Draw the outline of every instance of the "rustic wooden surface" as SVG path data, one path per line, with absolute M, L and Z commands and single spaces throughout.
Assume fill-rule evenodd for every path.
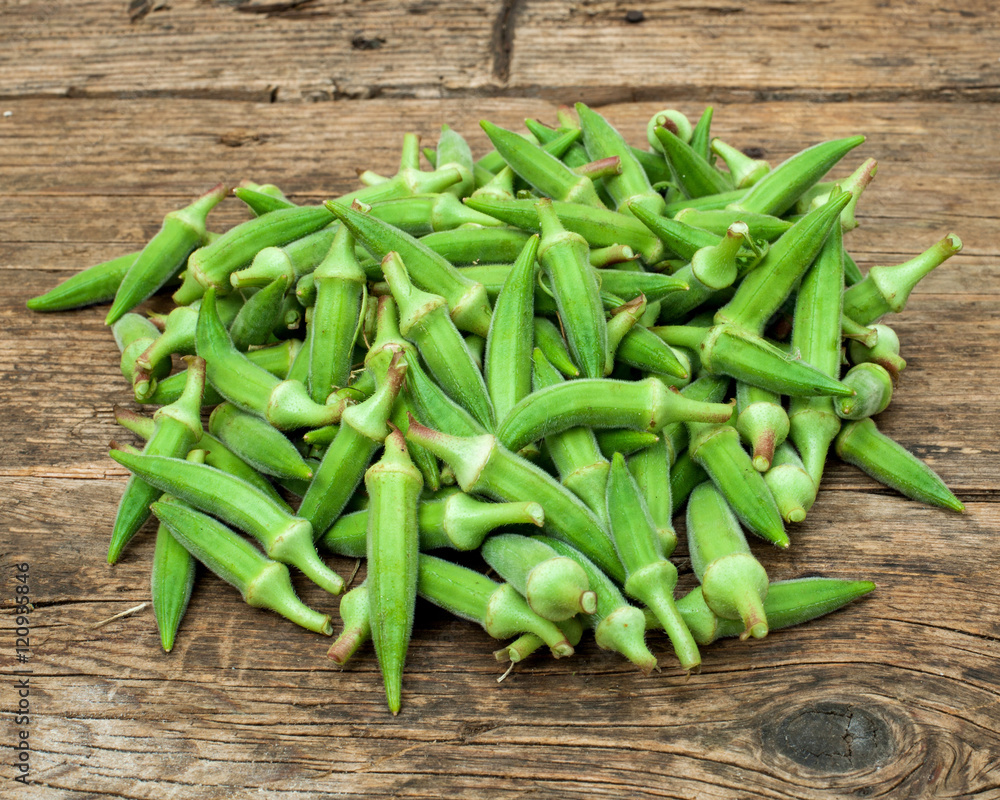
M 1000 399 L 998 223 L 998 13 L 993 3 L 888 3 L 580 2 L 253 2 L 20 0 L 1 4 L 0 31 L 0 535 L 3 578 L 0 796 L 37 798 L 303 798 L 319 796 L 437 798 L 609 797 L 663 798 L 1000 797 L 1000 510 Z M 531 659 L 498 684 L 493 641 L 469 625 L 420 605 L 399 717 L 388 715 L 371 651 L 341 673 L 324 656 L 326 642 L 243 603 L 210 575 L 198 583 L 174 653 L 161 653 L 149 609 L 95 629 L 95 624 L 147 600 L 151 537 L 140 538 L 115 568 L 104 564 L 104 549 L 126 474 L 105 455 L 110 438 L 128 439 L 113 423 L 111 407 L 128 399 L 100 308 L 45 316 L 25 311 L 24 300 L 87 265 L 142 246 L 166 211 L 219 180 L 274 180 L 298 199 L 317 199 L 352 187 L 356 167 L 390 170 L 404 130 L 434 138 L 439 123 L 450 122 L 482 152 L 481 116 L 512 127 L 527 114 L 552 120 L 556 102 L 595 101 L 637 143 L 650 113 L 673 103 L 693 116 L 712 101 L 719 135 L 742 147 L 761 147 L 772 162 L 820 139 L 862 132 L 870 137 L 856 155 L 877 157 L 881 165 L 847 245 L 863 267 L 903 260 L 955 230 L 966 250 L 920 286 L 896 324 L 909 365 L 882 427 L 931 463 L 969 506 L 963 517 L 906 501 L 843 464 L 831 462 L 819 499 L 786 554 L 755 546 L 774 580 L 809 574 L 872 578 L 877 593 L 836 615 L 750 643 L 727 641 L 706 649 L 702 672 L 688 679 L 673 665 L 664 638 L 650 637 L 664 670 L 647 677 L 588 642 L 572 660 Z M 32 785 L 11 784 L 16 705 L 12 563 L 30 562 L 32 593 Z M 220 227 L 243 218 L 237 204 L 227 200 L 212 217 Z M 337 602 L 302 583 L 305 601 L 333 612 Z M 624 21 L 627 7 L 645 12 L 638 25 Z

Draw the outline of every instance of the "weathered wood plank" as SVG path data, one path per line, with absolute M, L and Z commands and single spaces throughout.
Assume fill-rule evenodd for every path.
M 184 0 L 168 3 L 140 0 L 129 4 L 103 0 L 46 3 L 30 1 L 6 4 L 0 27 L 0 37 L 6 44 L 0 62 L 5 77 L 2 96 L 110 96 L 124 98 L 180 96 L 272 102 L 276 100 L 307 101 L 366 98 L 383 94 L 422 97 L 442 97 L 452 90 L 466 91 L 490 84 L 494 58 L 491 43 L 502 3 L 497 0 L 471 3 L 446 0 L 350 3 L 333 0 L 316 0 L 275 14 L 249 13 L 261 3 Z
M 679 5 L 661 0 L 642 4 L 643 22 L 629 25 L 622 4 L 600 0 L 583 3 L 491 0 L 472 4 L 442 0 L 353 4 L 331 0 L 284 4 L 137 0 L 129 5 L 102 0 L 77 3 L 26 0 L 6 6 L 0 25 L 0 38 L 8 44 L 0 58 L 5 77 L 3 96 L 135 97 L 186 97 L 303 101 L 397 97 L 438 98 L 475 94 L 538 95 L 563 101 L 618 102 L 625 98 L 660 102 L 765 99 L 996 99 L 1000 68 L 996 62 L 998 18 L 994 4 L 980 0 L 954 8 L 919 2 L 888 5 L 860 0 L 833 0 L 813 4 L 755 3 L 753 8 L 704 0 Z M 245 13 L 262 6 L 278 9 L 273 14 Z
M 681 100 L 716 101 L 792 99 L 848 100 L 917 99 L 996 99 L 1000 65 L 992 55 L 997 50 L 998 10 L 990 1 L 963 3 L 961 8 L 918 2 L 888 4 L 853 0 L 832 0 L 820 3 L 756 2 L 751 5 L 703 0 L 678 4 L 664 0 L 641 3 L 642 23 L 628 24 L 625 5 L 604 0 L 575 4 L 537 1 L 516 4 L 516 30 L 510 62 L 510 84 L 564 102 L 618 103 L 626 99 L 672 104 Z
M 665 669 L 648 677 L 587 641 L 572 660 L 532 659 L 498 685 L 501 668 L 489 655 L 494 643 L 480 631 L 422 604 L 409 660 L 403 713 L 395 719 L 383 710 L 379 675 L 370 649 L 343 673 L 326 665 L 324 640 L 265 612 L 252 610 L 210 575 L 200 581 L 173 654 L 162 654 L 149 610 L 93 629 L 94 624 L 145 599 L 151 539 L 141 538 L 114 569 L 102 564 L 105 531 L 120 482 L 0 478 L 2 497 L 18 499 L 2 511 L 9 558 L 31 560 L 35 591 L 34 646 L 36 781 L 56 798 L 85 790 L 125 797 L 202 798 L 259 792 L 264 797 L 298 798 L 325 791 L 361 797 L 433 797 L 443 790 L 471 798 L 540 796 L 597 797 L 831 797 L 869 790 L 906 796 L 929 784 L 971 797 L 991 797 L 997 785 L 1000 742 L 996 711 L 1000 683 L 993 668 L 1000 636 L 997 617 L 979 611 L 998 599 L 991 565 L 998 557 L 996 504 L 973 503 L 964 518 L 895 499 L 850 492 L 825 492 L 786 553 L 754 545 L 774 579 L 812 573 L 876 579 L 880 590 L 855 606 L 824 619 L 750 643 L 728 641 L 706 648 L 702 673 L 687 679 L 672 665 L 662 636 L 649 637 Z M 326 610 L 336 604 L 313 587 L 297 582 L 304 600 Z

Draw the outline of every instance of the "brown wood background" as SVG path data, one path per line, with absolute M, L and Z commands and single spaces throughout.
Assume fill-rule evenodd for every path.
M 305 798 L 318 796 L 436 798 L 657 798 L 1000 797 L 1000 517 L 999 266 L 1000 14 L 992 2 L 935 3 L 897 0 L 618 2 L 311 0 L 0 0 L 0 598 L 0 796 L 36 798 Z M 730 641 L 705 649 L 702 673 L 686 680 L 659 636 L 650 640 L 665 669 L 648 677 L 588 642 L 572 660 L 532 659 L 498 685 L 493 641 L 477 629 L 421 605 L 398 718 L 386 713 L 374 656 L 367 650 L 343 673 L 325 659 L 326 641 L 244 604 L 210 575 L 198 584 L 174 653 L 161 653 L 150 610 L 95 628 L 96 623 L 147 600 L 152 538 L 146 534 L 113 569 L 103 562 L 107 538 L 126 475 L 106 456 L 108 440 L 119 436 L 110 409 L 127 398 L 101 308 L 47 316 L 26 312 L 23 301 L 90 264 L 139 247 L 157 230 L 163 214 L 219 180 L 274 180 L 296 199 L 317 199 L 352 188 L 356 167 L 391 170 L 403 131 L 416 131 L 432 142 L 442 121 L 457 127 L 482 153 L 481 116 L 511 127 L 528 114 L 552 121 L 556 103 L 595 102 L 637 144 L 651 113 L 671 104 L 694 116 L 711 102 L 718 134 L 741 147 L 761 147 L 773 163 L 818 140 L 861 132 L 870 138 L 855 154 L 881 162 L 848 247 L 863 267 L 906 259 L 954 230 L 966 249 L 918 288 L 896 325 L 909 366 L 881 427 L 932 464 L 969 506 L 964 517 L 910 503 L 842 464 L 831 463 L 818 502 L 784 555 L 755 546 L 774 580 L 810 574 L 874 579 L 878 592 L 843 612 L 753 643 Z M 32 785 L 12 784 L 16 705 L 12 563 L 30 562 L 32 594 Z M 227 200 L 213 216 L 219 226 L 243 218 L 237 203 Z M 333 612 L 337 601 L 302 583 L 305 600 Z M 626 9 L 642 10 L 643 22 L 627 24 Z

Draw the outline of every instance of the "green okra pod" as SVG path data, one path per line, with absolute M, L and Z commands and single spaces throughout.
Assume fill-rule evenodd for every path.
M 850 151 L 865 141 L 865 136 L 853 136 L 814 145 L 794 155 L 757 181 L 743 197 L 735 203 L 739 210 L 781 216 L 812 186 L 817 182 Z
M 528 632 L 523 634 L 506 646 L 494 651 L 494 656 L 497 661 L 516 663 L 522 661 L 545 645 L 544 640 L 536 634 Z M 578 616 L 555 623 L 558 628 L 562 631 L 567 641 L 575 648 L 582 639 L 583 631 L 583 624 Z
M 374 217 L 412 236 L 422 237 L 429 233 L 450 231 L 464 225 L 470 225 L 482 228 L 503 225 L 499 220 L 465 206 L 455 195 L 447 192 L 441 194 L 423 195 L 394 199 L 371 205 L 369 213 Z
M 529 237 L 528 233 L 508 227 L 485 227 L 475 226 L 427 234 L 418 239 L 421 243 L 456 266 L 482 264 L 509 264 L 515 261 L 523 249 Z M 496 294 L 499 287 L 495 287 L 491 294 Z M 500 222 L 492 218 L 495 224 Z
M 677 457 L 671 466 L 670 478 L 671 505 L 673 514 L 680 513 L 694 488 L 710 478 L 702 467 L 693 461 L 689 452 L 685 448 Z
M 386 378 L 370 398 L 345 410 L 336 436 L 326 452 L 299 507 L 298 514 L 311 523 L 314 536 L 317 540 L 341 513 L 360 482 L 373 455 L 390 431 L 387 423 L 392 407 L 401 388 L 408 367 L 397 354 L 386 373 Z
M 619 452 L 626 457 L 637 453 L 656 444 L 661 441 L 661 437 L 656 434 L 625 429 L 611 429 L 594 432 L 601 452 L 609 459 L 615 452 Z
M 342 667 L 357 651 L 365 643 L 371 639 L 372 633 L 369 609 L 370 598 L 366 581 L 344 594 L 340 601 L 339 612 L 342 622 L 341 632 L 328 650 L 327 656 Z
M 154 428 L 143 451 L 147 455 L 183 458 L 203 434 L 200 415 L 202 394 L 205 381 L 205 363 L 202 359 L 188 357 L 187 379 L 184 391 L 177 401 L 158 410 L 153 416 Z M 161 490 L 138 477 L 134 476 L 129 479 L 119 505 L 108 549 L 107 560 L 110 565 L 116 563 L 124 549 L 149 517 L 149 505 L 161 495 Z
M 698 228 L 723 237 L 733 223 L 742 222 L 747 226 L 750 239 L 771 242 L 777 239 L 794 225 L 791 221 L 769 215 L 742 212 L 734 209 L 721 209 L 703 210 L 690 208 L 679 211 L 674 217 L 674 221 Z
M 714 290 L 727 288 L 735 282 L 739 273 L 737 258 L 743 245 L 748 243 L 754 247 L 747 225 L 743 222 L 738 221 L 731 224 L 726 231 L 721 242 L 717 245 L 701 248 L 694 253 L 691 259 L 691 268 L 694 276 L 700 283 Z
M 719 617 L 742 621 L 744 628 L 741 638 L 763 638 L 768 633 L 768 623 L 763 604 L 768 591 L 768 579 L 764 568 L 752 555 L 735 515 L 723 496 L 711 483 L 706 482 L 695 488 L 688 501 L 687 518 L 688 540 L 693 569 L 700 582 L 704 598 L 710 609 Z
M 168 492 L 199 510 L 211 514 L 248 533 L 260 542 L 268 556 L 283 563 L 295 565 L 316 583 L 333 594 L 339 594 L 344 582 L 320 560 L 312 543 L 312 528 L 307 520 L 294 516 L 263 492 L 245 481 L 205 465 L 193 464 L 180 459 L 149 455 L 134 455 L 112 450 L 111 457 L 147 482 L 164 492 Z
M 157 529 L 150 580 L 151 600 L 163 650 L 169 653 L 173 648 L 177 631 L 188 606 L 195 578 L 195 559 L 161 521 Z M 205 450 L 191 450 L 186 459 L 204 464 Z M 170 501 L 169 495 L 161 500 Z
M 449 187 L 444 191 L 460 198 L 470 195 L 475 188 L 474 169 L 474 161 L 469 145 L 463 136 L 447 125 L 442 125 L 435 154 L 434 168 L 438 170 L 449 168 L 457 169 L 462 179 Z
M 789 433 L 789 423 L 788 416 L 782 405 L 778 394 L 746 383 L 738 382 L 736 391 L 738 416 L 736 422 L 736 428 L 744 442 L 750 446 L 754 467 L 761 472 L 765 472 L 770 468 L 776 447 L 780 446 Z
M 229 327 L 230 336 L 237 348 L 243 350 L 251 346 L 265 345 L 271 338 L 273 332 L 279 324 L 282 307 L 282 299 L 288 286 L 288 281 L 282 276 L 255 292 L 240 309 Z
M 504 638 L 527 631 L 533 632 L 544 640 L 557 658 L 573 655 L 573 648 L 559 627 L 532 611 L 522 596 L 509 584 L 498 584 L 480 573 L 433 556 L 421 554 L 419 558 L 419 573 L 417 590 L 421 597 L 459 617 L 475 622 L 494 638 Z
M 383 260 L 382 267 L 399 308 L 401 334 L 415 344 L 431 373 L 448 395 L 468 411 L 488 430 L 495 424 L 492 404 L 481 372 L 474 362 L 468 347 L 449 316 L 445 298 L 419 289 L 410 280 L 406 267 L 398 254 L 391 252 Z
M 673 507 L 671 495 L 670 462 L 667 438 L 662 438 L 628 457 L 627 464 L 630 472 L 637 485 L 645 503 L 664 557 L 669 557 L 676 547 L 677 536 L 672 523 Z M 607 451 L 602 445 L 602 449 L 607 455 Z
M 662 125 L 657 125 L 654 129 L 654 133 L 661 146 L 665 158 L 670 167 L 674 183 L 687 198 L 697 198 L 728 191 L 734 188 L 729 176 L 716 169 L 696 152 L 693 148 L 670 130 Z
M 231 451 L 260 472 L 280 478 L 308 480 L 312 478 L 313 473 L 290 440 L 283 434 L 261 418 L 243 411 L 229 403 L 222 403 L 213 410 L 209 420 L 209 431 Z
M 906 361 L 900 357 L 900 345 L 898 337 L 893 329 L 883 324 L 877 324 L 873 326 L 876 332 L 876 341 L 869 345 L 864 342 L 853 340 L 848 341 L 847 346 L 848 356 L 852 364 L 871 363 L 878 364 L 890 374 L 894 384 L 898 382 L 900 373 L 905 369 Z
M 803 463 L 790 443 L 785 442 L 776 449 L 772 463 L 763 477 L 778 507 L 783 519 L 787 522 L 800 522 L 804 520 L 816 497 L 818 487 L 806 470 Z
M 626 594 L 640 601 L 652 610 L 668 635 L 683 669 L 694 670 L 701 662 L 697 646 L 674 603 L 673 593 L 677 580 L 677 568 L 666 559 L 661 539 L 655 528 L 639 488 L 627 468 L 623 457 L 616 453 L 609 473 L 606 497 L 610 530 L 620 559 L 626 570 L 627 578 L 623 587 Z
M 858 467 L 880 482 L 915 500 L 964 513 L 964 506 L 930 467 L 899 444 L 878 430 L 871 417 L 845 423 L 835 441 L 836 452 L 841 459 Z
M 179 306 L 171 310 L 162 321 L 163 326 L 162 331 L 154 340 L 135 360 L 136 365 L 140 370 L 150 371 L 154 364 L 167 360 L 174 354 L 185 355 L 194 354 L 196 350 L 196 328 L 201 301 L 197 300 L 188 306 Z M 216 309 L 223 325 L 228 331 L 244 305 L 243 297 L 236 293 L 220 298 L 216 297 Z M 234 340 L 234 346 L 243 351 L 248 349 L 250 342 Z M 140 403 L 146 398 L 137 398 Z
M 581 551 L 557 539 L 545 535 L 537 538 L 557 552 L 576 561 L 585 570 L 590 585 L 597 597 L 597 609 L 594 614 L 585 615 L 585 622 L 593 628 L 596 642 L 603 649 L 612 650 L 620 653 L 647 674 L 657 667 L 657 662 L 645 643 L 645 618 L 641 610 L 627 603 L 614 581 Z
M 564 228 L 552 208 L 551 201 L 542 200 L 537 205 L 537 212 L 541 223 L 542 233 L 538 254 L 543 272 L 550 281 L 570 351 L 585 377 L 596 378 L 603 375 L 607 348 L 607 327 L 597 279 L 587 257 L 588 247 L 586 241 L 578 234 L 573 234 Z
M 305 606 L 296 595 L 292 586 L 288 569 L 285 564 L 264 557 L 255 548 L 224 525 L 211 517 L 181 503 L 160 501 L 153 504 L 152 509 L 159 519 L 188 551 L 221 579 L 237 588 L 250 606 L 270 609 L 307 629 L 328 636 L 333 633 L 330 617 Z
M 145 386 L 155 388 L 159 380 L 169 375 L 171 366 L 169 356 L 158 360 L 147 369 L 140 368 L 137 362 L 141 355 L 159 335 L 159 331 L 151 321 L 137 314 L 129 313 L 122 316 L 112 327 L 113 336 L 121 353 L 120 366 L 122 375 L 134 387 L 140 382 Z
M 763 606 L 770 631 L 801 624 L 837 610 L 874 590 L 876 585 L 869 581 L 852 581 L 820 577 L 812 577 L 770 582 Z M 699 645 L 708 645 L 721 638 L 740 636 L 745 631 L 742 621 L 722 619 L 714 614 L 705 602 L 701 587 L 697 587 L 677 601 L 677 606 Z M 647 626 L 653 621 L 652 615 L 647 613 Z
M 724 422 L 732 415 L 732 405 L 696 401 L 669 389 L 655 377 L 636 382 L 630 382 L 607 379 L 579 379 L 544 388 L 531 394 L 515 407 L 497 429 L 497 438 L 508 448 L 515 451 L 531 442 L 553 433 L 579 426 L 598 428 L 628 428 L 655 432 L 672 422 L 689 421 Z
M 503 419 L 512 407 L 531 392 L 531 366 L 534 281 L 537 269 L 538 236 L 532 236 L 526 243 L 510 272 L 496 301 L 487 340 L 484 361 L 484 374 L 486 386 L 497 418 Z
M 559 328 L 550 320 L 536 316 L 533 320 L 533 337 L 535 346 L 541 351 L 547 361 L 567 377 L 577 377 L 580 373 L 579 369 L 573 362 Z M 508 414 L 499 415 L 502 421 Z
M 418 288 L 445 296 L 452 319 L 456 325 L 463 330 L 485 336 L 488 331 L 491 312 L 485 290 L 481 285 L 463 276 L 449 262 L 413 237 L 386 224 L 368 214 L 364 214 L 336 203 L 327 203 L 330 210 L 350 229 L 356 240 L 381 262 L 390 252 L 396 252 L 406 264 L 409 276 Z
M 28 309 L 40 312 L 51 312 L 68 310 L 105 302 L 113 299 L 123 278 L 142 251 L 136 251 L 89 267 L 72 276 L 44 294 L 29 299 L 26 303 Z
M 571 618 L 578 613 L 594 614 L 597 606 L 596 594 L 590 589 L 588 575 L 577 562 L 558 554 L 551 548 L 536 539 L 514 534 L 497 534 L 484 541 L 481 553 L 487 564 L 526 599 L 530 608 L 542 618 L 556 622 Z
M 851 368 L 844 377 L 843 382 L 855 390 L 854 397 L 836 398 L 834 410 L 841 419 L 855 420 L 875 415 L 885 410 L 891 401 L 893 389 L 893 379 L 889 372 L 876 363 L 862 363 Z
M 219 394 L 240 408 L 262 417 L 279 430 L 287 430 L 302 427 L 318 427 L 338 422 L 347 402 L 335 395 L 330 397 L 327 406 L 313 402 L 302 381 L 291 379 L 281 380 L 253 363 L 235 349 L 216 312 L 214 290 L 209 288 L 202 300 L 197 327 L 196 342 L 198 353 L 207 362 L 207 377 Z M 289 373 L 294 375 L 295 363 Z
M 228 294 L 232 289 L 229 275 L 252 260 L 264 247 L 284 245 L 329 225 L 334 216 L 324 207 L 315 207 L 296 207 L 277 210 L 247 221 L 231 229 L 211 244 L 196 250 L 189 258 L 183 283 L 173 296 L 174 301 L 181 305 L 186 305 L 202 296 L 207 289 L 215 288 L 219 294 Z
M 361 315 L 365 300 L 366 277 L 356 259 L 354 238 L 346 226 L 341 226 L 327 253 L 313 274 L 317 292 L 313 315 L 314 330 L 310 343 L 309 368 L 309 392 L 315 402 L 325 402 L 334 388 L 346 386 L 350 376 L 353 349 L 359 333 Z
M 226 188 L 220 183 L 187 207 L 167 213 L 160 230 L 146 246 L 124 276 L 105 320 L 106 325 L 114 324 L 123 315 L 151 296 L 169 281 L 184 265 L 187 258 L 202 242 L 206 233 L 205 222 L 208 214 L 227 194 Z
M 415 416 L 432 427 L 454 435 L 473 436 L 486 432 L 485 428 L 467 411 L 452 400 L 426 373 L 421 366 L 416 354 L 408 353 L 406 357 L 409 368 L 407 380 L 406 396 L 412 401 Z
M 755 184 L 771 171 L 770 164 L 765 160 L 751 158 L 738 149 L 727 144 L 716 137 L 711 140 L 710 147 L 712 152 L 718 155 L 726 164 L 729 170 L 731 180 L 736 189 L 747 188 Z
M 579 499 L 542 469 L 502 447 L 493 435 L 465 437 L 454 436 L 426 428 L 412 419 L 407 438 L 421 444 L 452 467 L 457 482 L 464 492 L 477 493 L 508 502 L 535 501 L 544 509 L 546 531 L 572 544 L 593 560 L 606 572 L 616 579 L 625 578 L 609 537 L 596 516 Z
M 442 499 L 431 498 L 422 499 L 418 506 L 419 547 L 421 551 L 443 548 L 465 551 L 477 549 L 489 533 L 503 526 L 528 524 L 540 528 L 544 522 L 544 511 L 537 502 L 484 502 L 459 491 L 453 491 Z M 319 543 L 328 551 L 348 557 L 363 557 L 365 553 L 365 540 L 368 514 L 367 509 L 340 516 L 323 536 Z
M 417 502 L 423 483 L 421 475 L 409 458 L 402 434 L 397 429 L 385 437 L 385 448 L 382 458 L 365 472 L 365 485 L 370 497 L 367 536 L 367 548 L 369 608 L 373 642 L 384 682 L 388 707 L 395 716 L 401 707 L 402 673 L 412 629 L 418 577 L 418 541 Z
M 716 323 L 726 322 L 761 335 L 767 322 L 783 303 L 820 251 L 831 229 L 851 197 L 850 193 L 842 193 L 800 220 L 774 243 L 758 266 L 743 279 L 730 302 L 715 314 Z
M 911 260 L 892 266 L 873 266 L 863 280 L 847 289 L 844 294 L 844 314 L 857 323 L 868 326 L 890 312 L 898 313 L 902 311 L 912 290 L 920 280 L 962 249 L 962 242 L 956 234 L 949 234 L 933 246 Z
M 852 200 L 841 213 L 841 221 L 844 231 L 854 230 L 858 224 L 855 215 L 857 203 L 864 190 L 875 176 L 877 172 L 877 163 L 875 159 L 869 158 L 849 177 L 836 183 L 841 189 L 851 192 Z M 829 198 L 830 192 L 826 191 L 818 194 L 812 198 L 809 207 L 813 208 L 825 203 Z

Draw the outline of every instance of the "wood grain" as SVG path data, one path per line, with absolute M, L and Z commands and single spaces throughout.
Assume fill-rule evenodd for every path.
M 294 800 L 333 795 L 357 798 L 654 798 L 808 800 L 847 798 L 1000 797 L 1000 586 L 994 566 L 1000 562 L 1000 362 L 997 315 L 1000 158 L 989 136 L 1000 127 L 997 9 L 984 1 L 948 6 L 839 0 L 811 3 L 644 2 L 642 23 L 625 23 L 626 5 L 610 2 L 347 2 L 18 0 L 0 15 L 0 171 L 0 651 L 0 774 L 6 795 L 14 757 L 11 564 L 27 560 L 32 569 L 32 781 L 17 797 L 64 800 L 105 797 L 174 800 L 255 797 Z M 712 102 L 716 133 L 739 147 L 760 147 L 772 164 L 821 139 L 864 132 L 869 138 L 837 175 L 869 155 L 881 162 L 847 246 L 863 268 L 905 260 L 952 230 L 963 238 L 964 251 L 917 287 L 905 312 L 893 319 L 909 366 L 880 427 L 932 464 L 968 505 L 964 516 L 920 506 L 831 459 L 820 496 L 786 553 L 751 543 L 774 580 L 814 574 L 876 580 L 876 593 L 829 617 L 752 642 L 729 640 L 705 649 L 701 674 L 683 676 L 661 634 L 649 637 L 663 670 L 646 677 L 587 638 L 572 659 L 531 658 L 503 679 L 488 635 L 421 602 L 404 685 L 404 712 L 394 719 L 385 710 L 377 663 L 368 648 L 344 671 L 324 658 L 328 641 L 246 604 L 211 574 L 200 577 L 173 654 L 161 653 L 150 608 L 94 626 L 147 600 L 153 526 L 149 523 L 117 566 L 105 565 L 106 542 L 127 474 L 106 456 L 108 439 L 134 440 L 114 425 L 111 408 L 128 399 L 101 308 L 49 315 L 27 313 L 23 301 L 90 264 L 138 248 L 157 230 L 163 214 L 218 181 L 271 180 L 305 203 L 354 188 L 357 167 L 393 172 L 403 131 L 416 131 L 431 145 L 443 121 L 467 135 L 476 154 L 487 147 L 480 117 L 514 128 L 526 115 L 554 121 L 555 102 L 596 102 L 629 139 L 641 144 L 649 115 L 670 104 L 695 117 Z M 296 575 L 295 585 L 306 603 L 335 614 L 338 602 Z M 226 200 L 210 219 L 220 230 L 246 218 L 237 201 Z M 676 553 L 683 590 L 695 585 L 683 544 Z M 330 565 L 346 576 L 355 563 L 334 557 Z

